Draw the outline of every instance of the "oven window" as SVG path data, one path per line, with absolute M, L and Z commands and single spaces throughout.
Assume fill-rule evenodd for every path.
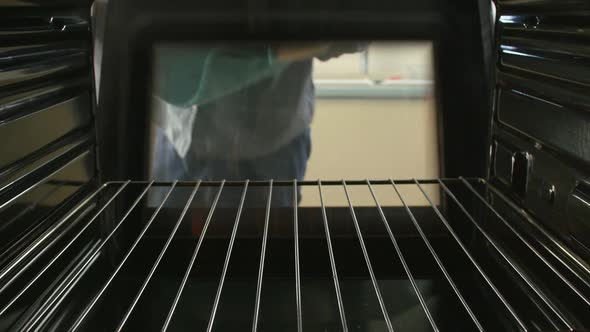
M 158 43 L 153 50 L 153 85 L 151 115 L 149 175 L 153 179 L 166 181 L 179 180 L 316 180 L 412 178 L 434 178 L 439 176 L 438 129 L 434 98 L 433 47 L 431 42 L 423 41 L 350 42 L 268 43 Z

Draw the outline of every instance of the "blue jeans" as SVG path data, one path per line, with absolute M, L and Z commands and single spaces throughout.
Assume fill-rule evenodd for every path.
M 202 159 L 192 158 L 190 152 L 184 160 L 180 157 L 164 135 L 158 132 L 156 140 L 154 158 L 152 168 L 152 179 L 162 181 L 171 181 L 175 180 L 192 181 L 202 180 L 206 181 L 233 180 L 237 181 L 246 180 L 267 180 L 271 179 L 280 180 L 303 180 L 306 170 L 307 162 L 311 152 L 311 144 L 310 131 L 308 127 L 303 133 L 278 150 L 268 155 L 253 159 L 239 160 L 228 160 Z M 286 186 L 273 188 L 273 206 L 293 206 L 293 187 Z M 264 187 L 249 187 L 247 194 L 247 206 L 265 206 L 269 189 Z M 192 206 L 210 206 L 219 188 L 202 186 Z M 242 190 L 236 189 L 225 190 L 220 200 L 219 205 L 236 206 L 239 202 Z M 156 194 L 150 195 L 150 202 L 160 203 L 167 190 L 158 190 Z M 169 201 L 178 202 L 178 197 L 170 196 Z

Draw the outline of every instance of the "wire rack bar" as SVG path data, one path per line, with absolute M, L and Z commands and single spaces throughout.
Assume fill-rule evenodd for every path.
M 29 281 L 25 287 L 0 310 L 0 316 L 2 315 L 20 298 L 63 254 L 83 233 L 97 218 L 124 189 L 132 181 L 127 181 L 121 185 L 114 195 L 109 199 L 80 231 L 75 235 L 47 265 Z M 19 276 L 27 270 L 33 263 L 37 259 L 32 259 L 16 274 L 8 282 L 4 284 L 0 290 L 0 294 Z M 41 251 L 38 256 L 42 254 Z
M 295 265 L 296 296 L 297 323 L 297 331 L 302 332 L 302 316 L 301 293 L 300 268 L 299 241 L 298 218 L 298 191 L 297 180 L 293 179 L 293 184 L 294 208 L 294 242 L 295 255 L 294 259 Z
M 268 186 L 268 180 L 249 180 L 249 187 L 264 187 Z M 292 180 L 274 180 L 273 185 L 275 188 L 284 186 L 291 187 L 293 184 Z M 297 186 L 317 186 L 320 180 L 302 180 L 304 181 L 297 181 Z M 245 181 L 229 181 L 225 181 L 225 187 L 243 187 Z M 217 181 L 201 181 L 201 187 L 218 187 L 221 180 Z M 321 180 L 322 184 L 325 186 L 336 186 L 341 185 L 341 180 Z M 369 180 L 372 185 L 390 185 L 390 179 L 385 180 Z M 392 180 L 397 184 L 414 184 L 414 179 L 396 179 Z M 177 187 L 190 187 L 194 186 L 194 182 L 188 181 L 177 181 Z M 347 180 L 347 185 L 366 185 L 366 180 Z M 424 184 L 436 184 L 438 179 L 418 179 L 419 183 Z M 170 186 L 174 182 L 156 181 L 153 186 Z M 441 180 L 449 182 L 460 182 L 459 178 L 441 178 Z M 472 181 L 485 182 L 483 179 L 479 178 L 466 177 L 467 180 Z M 104 185 L 115 184 L 121 184 L 126 181 L 109 181 Z M 133 181 L 134 184 L 146 184 L 151 181 Z
M 160 252 L 158 256 L 140 289 L 120 322 L 115 331 L 120 332 L 123 328 L 147 286 L 160 263 L 170 244 L 179 227 L 199 188 L 200 182 L 195 185 L 195 186 L 189 198 L 186 203 L 182 212 L 177 221 L 164 246 Z
M 119 228 L 127 218 L 129 215 L 138 204 L 148 191 L 151 187 L 151 183 L 147 185 L 143 191 L 136 199 L 126 212 L 117 223 L 113 228 L 111 231 L 100 244 L 97 249 L 97 251 L 100 251 L 104 246 L 107 242 L 114 234 Z
M 430 242 L 424 233 L 421 227 L 406 202 L 402 196 L 395 183 L 392 181 L 391 183 L 396 193 L 403 205 L 410 219 L 416 228 L 419 234 L 422 239 L 441 270 L 447 281 L 452 288 L 455 293 L 463 306 L 478 329 L 479 331 L 483 331 L 483 327 L 481 325 L 479 321 L 457 287 L 455 283 L 443 264 Z
M 36 332 L 45 330 L 44 325 L 50 318 L 56 310 L 71 292 L 76 285 L 84 276 L 100 256 L 100 252 L 96 252 L 84 266 L 82 270 L 80 270 L 73 281 L 69 284 L 67 288 L 63 294 L 39 324 L 39 325 L 34 331 Z
M 348 327 L 346 319 L 339 281 L 335 261 L 331 239 L 327 217 L 324 203 L 323 199 L 322 186 L 322 180 L 317 182 L 319 192 L 320 202 L 324 226 L 329 255 L 331 266 L 333 279 L 337 298 L 340 317 L 343 331 L 346 332 L 348 331 Z
M 474 187 L 462 178 L 460 178 L 465 185 L 473 192 L 476 197 L 486 205 L 502 222 L 507 227 L 518 237 L 521 242 L 527 246 L 535 255 L 540 260 L 556 275 L 579 297 L 586 303 L 586 305 L 590 306 L 590 299 L 584 294 L 554 267 L 546 258 L 541 255 L 537 249 L 530 244 L 530 242 L 525 239 L 522 234 L 518 231 L 494 208 L 477 192 Z M 579 277 L 585 284 L 587 281 L 580 277 Z M 553 254 L 552 251 L 548 250 L 551 253 L 558 259 L 557 255 Z M 577 277 L 579 275 L 572 270 Z M 560 262 L 564 262 L 560 260 Z
M 422 308 L 427 317 L 428 320 L 434 331 L 438 332 L 439 330 L 433 318 L 419 289 L 403 254 L 395 237 L 392 232 L 386 217 L 379 202 L 377 198 L 370 182 L 366 182 L 377 207 L 379 213 L 382 221 L 394 246 L 396 252 L 401 262 L 405 272 L 419 301 Z M 389 182 L 390 185 L 393 182 Z
M 372 266 L 364 241 L 357 218 L 352 202 L 350 198 L 346 182 L 342 179 L 342 184 L 346 197 L 349 207 L 354 226 L 356 231 L 363 254 L 369 273 L 375 293 L 377 297 L 388 331 L 393 332 L 393 327 L 389 317 L 389 314 L 387 310 L 380 291 Z
M 458 200 L 444 184 L 442 184 L 444 187 L 446 192 L 452 194 L 449 194 L 472 223 L 500 255 L 508 264 L 531 289 L 567 327 L 567 328 L 571 330 L 573 329 L 572 325 L 555 306 L 543 292 L 532 282 L 530 277 L 526 274 L 514 260 L 508 256 L 505 252 L 497 243 L 481 226 L 466 209 L 462 203 Z M 551 321 L 553 325 L 555 323 Z
M 12 196 L 7 201 L 0 203 L 0 212 L 4 210 L 20 197 L 24 195 L 40 185 L 49 182 L 48 180 L 52 177 L 72 164 L 81 160 L 91 152 L 87 150 L 69 161 L 65 164 L 44 177 L 41 180 Z M 19 182 L 23 181 L 28 174 L 24 174 L 8 183 L 0 188 L 0 192 L 7 192 Z M 46 166 L 52 160 L 40 165 L 33 169 L 28 173 L 29 174 L 38 170 Z
M 450 266 L 435 246 L 432 238 L 426 227 L 427 218 L 422 221 L 419 212 L 421 208 L 413 206 L 401 189 L 401 185 L 417 187 L 428 203 L 423 207 L 432 213 L 434 223 L 442 222 L 445 228 L 445 238 L 451 246 L 457 244 L 470 262 L 461 257 L 462 264 L 468 268 L 475 267 L 485 290 L 490 289 L 499 301 L 493 304 L 502 312 L 497 315 L 506 316 L 514 327 L 524 331 L 540 329 L 545 325 L 554 331 L 576 330 L 586 320 L 576 316 L 580 309 L 569 311 L 580 297 L 584 303 L 583 307 L 590 306 L 590 299 L 583 295 L 590 283 L 590 270 L 585 262 L 574 254 L 562 243 L 539 224 L 525 211 L 495 187 L 484 180 L 458 177 L 454 179 L 401 180 L 327 181 L 274 181 L 210 181 L 194 182 L 114 181 L 99 187 L 92 193 L 84 196 L 83 200 L 28 246 L 0 272 L 0 296 L 8 300 L 0 302 L 0 316 L 3 320 L 14 307 L 35 294 L 27 294 L 38 291 L 42 293 L 17 321 L 14 328 L 24 331 L 37 331 L 59 326 L 65 317 L 73 314 L 70 331 L 79 331 L 83 325 L 87 325 L 92 312 L 103 304 L 106 291 L 113 288 L 115 279 L 124 271 L 123 267 L 132 260 L 132 254 L 139 250 L 140 242 L 148 238 L 147 234 L 172 198 L 175 190 L 192 185 L 192 191 L 182 210 L 171 231 L 166 231 L 167 242 L 160 249 L 147 274 L 140 276 L 141 287 L 124 300 L 128 305 L 114 318 L 118 319 L 116 331 L 122 331 L 133 313 L 138 314 L 138 302 L 147 300 L 146 288 L 158 278 L 157 271 L 167 253 L 172 250 L 172 242 L 179 238 L 177 234 L 201 186 L 218 188 L 201 232 L 193 250 L 182 279 L 170 304 L 162 303 L 167 314 L 160 331 L 168 331 L 188 284 L 197 269 L 197 259 L 206 237 L 212 236 L 210 228 L 214 215 L 218 214 L 220 197 L 227 187 L 242 188 L 239 203 L 233 203 L 237 210 L 231 233 L 223 236 L 229 242 L 215 296 L 207 323 L 207 332 L 219 327 L 221 317 L 218 313 L 222 294 L 226 297 L 231 295 L 225 284 L 231 278 L 227 274 L 235 245 L 240 245 L 241 238 L 238 234 L 241 224 L 248 221 L 243 210 L 249 208 L 245 201 L 251 187 L 265 187 L 267 191 L 263 198 L 266 202 L 259 259 L 256 279 L 256 292 L 253 297 L 254 304 L 251 328 L 252 332 L 262 330 L 264 321 L 261 314 L 262 291 L 265 277 L 269 279 L 271 250 L 268 246 L 268 240 L 274 236 L 270 226 L 273 209 L 273 197 L 278 195 L 277 187 L 288 188 L 293 193 L 293 232 L 295 283 L 295 311 L 297 322 L 297 332 L 303 332 L 303 310 L 312 310 L 303 307 L 301 295 L 301 241 L 313 241 L 326 239 L 329 261 L 339 317 L 333 317 L 344 332 L 349 330 L 347 315 L 353 314 L 352 307 L 345 310 L 341 283 L 335 258 L 339 248 L 332 245 L 336 235 L 336 219 L 328 221 L 328 216 L 338 218 L 350 215 L 354 228 L 342 227 L 347 232 L 337 235 L 358 241 L 373 289 L 366 290 L 370 296 L 374 292 L 382 315 L 388 331 L 393 332 L 394 328 L 384 299 L 387 294 L 383 293 L 373 265 L 377 256 L 371 256 L 367 247 L 368 233 L 364 233 L 364 212 L 377 211 L 386 232 L 378 234 L 384 240 L 392 243 L 404 274 L 410 284 L 423 312 L 433 331 L 439 331 L 437 324 L 447 323 L 443 317 L 433 315 L 435 309 L 427 304 L 414 275 L 409 253 L 401 250 L 399 236 L 394 234 L 394 219 L 388 220 L 390 205 L 382 207 L 374 190 L 373 185 L 382 185 L 393 188 L 395 199 L 401 201 L 401 206 L 393 205 L 391 211 L 396 218 L 409 218 L 412 236 L 425 245 L 429 256 L 433 258 L 433 262 L 420 265 L 443 272 L 445 287 L 449 286 L 455 294 L 450 299 L 471 326 L 480 332 L 490 328 L 485 325 L 495 315 L 476 310 L 471 288 L 460 288 L 462 279 L 447 270 Z M 133 242 L 114 270 L 105 271 L 105 280 L 89 293 L 79 312 L 71 312 L 64 305 L 84 277 L 89 279 L 89 271 L 108 243 L 126 225 L 131 222 L 133 212 L 140 208 L 150 189 L 167 186 L 165 195 L 137 235 L 133 234 L 127 241 Z M 459 218 L 471 224 L 485 238 L 483 245 L 492 247 L 492 252 L 481 252 L 493 259 L 499 256 L 496 263 L 506 267 L 508 272 L 523 288 L 516 298 L 509 297 L 509 301 L 486 272 L 488 266 L 484 256 L 476 258 L 457 234 L 451 219 L 452 214 L 447 215 L 423 187 L 428 184 L 438 185 L 447 202 L 458 208 Z M 32 286 L 48 278 L 40 278 L 52 267 L 62 263 L 64 254 L 88 234 L 88 229 L 104 216 L 105 209 L 115 206 L 125 212 L 119 215 L 105 237 L 95 237 L 90 253 L 85 251 L 48 281 L 52 284 L 43 291 L 39 291 L 40 286 Z M 495 232 L 488 231 L 484 222 L 488 216 L 500 221 L 508 230 L 510 238 L 516 236 L 517 245 L 523 244 L 528 248 L 522 252 L 509 251 Z M 319 207 L 299 207 L 299 191 L 302 186 L 317 186 L 319 194 Z M 482 184 L 490 194 L 496 194 L 515 212 L 519 214 L 515 219 L 523 224 L 511 224 L 512 218 L 487 200 L 486 196 L 476 185 Z M 539 265 L 551 278 L 558 277 L 554 285 L 542 283 L 543 279 L 525 268 L 519 258 L 531 258 L 536 264 L 538 258 L 543 264 Z M 369 208 L 354 205 L 352 185 L 368 188 L 375 205 Z M 302 235 L 300 228 L 308 224 L 301 224 L 309 208 L 320 209 L 323 226 L 306 228 L 306 232 L 312 231 L 316 233 Z M 325 203 L 325 186 L 342 187 L 346 198 L 345 206 Z M 133 185 L 137 187 L 140 196 L 129 197 L 128 205 L 120 206 L 122 192 Z M 563 301 L 553 297 L 559 289 L 575 293 L 570 296 L 574 302 Z M 474 214 L 467 203 L 475 204 L 486 213 L 482 218 Z M 514 306 L 522 300 L 531 308 L 517 311 Z M 108 186 L 112 186 L 104 200 L 94 201 Z M 450 190 L 459 188 L 464 189 L 467 200 Z M 51 251 L 51 256 L 44 257 L 51 246 L 60 246 Z M 287 211 L 281 206 L 277 212 Z M 36 269 L 25 274 L 25 270 Z M 246 236 L 250 242 L 251 233 Z M 283 239 L 285 234 L 278 234 Z
M 583 270 L 587 277 L 585 277 L 576 271 L 559 256 L 550 249 L 544 244 L 542 244 L 545 249 L 563 265 L 569 270 L 581 281 L 588 287 L 590 287 L 590 282 L 588 278 L 590 275 L 590 266 L 570 250 L 557 238 L 546 230 L 525 211 L 509 200 L 509 198 L 494 186 L 491 183 L 485 182 L 486 187 L 492 191 L 511 207 L 515 211 L 526 219 L 528 223 L 529 223 L 542 234 L 562 252 L 574 263 Z
M 189 276 L 190 276 L 194 263 L 199 252 L 201 246 L 204 239 L 213 215 L 222 192 L 224 185 L 224 181 L 222 181 L 220 185 L 219 189 L 215 197 L 203 228 L 196 246 L 181 283 L 172 304 L 161 331 L 166 331 L 168 328 L 181 296 Z
M 253 321 L 252 332 L 257 332 L 259 313 L 260 302 L 262 287 L 266 254 L 267 241 L 270 216 L 270 211 L 272 199 L 273 180 L 270 180 L 269 184 L 269 188 L 266 211 L 263 234 L 262 241 L 258 275 L 257 284 L 254 313 L 253 316 Z
M 24 331 L 30 331 L 41 318 L 42 320 L 39 325 L 42 325 L 57 308 L 63 300 L 71 291 L 82 277 L 97 259 L 100 253 L 97 247 L 101 244 L 98 242 L 87 252 L 84 258 L 72 272 L 70 276 L 64 280 L 60 286 L 56 288 L 53 294 L 49 298 L 28 322 L 19 330 Z M 49 311 L 47 315 L 44 314 Z
M 6 228 L 19 220 L 24 219 L 25 216 L 39 207 L 41 203 L 45 201 L 63 188 L 64 184 L 59 184 L 49 190 L 39 197 L 37 199 L 8 220 L 3 222 L 3 224 L 0 228 L 0 233 Z M 46 219 L 29 227 L 25 231 L 18 235 L 16 239 L 8 241 L 9 245 L 3 245 L 0 251 L 0 257 L 15 251 L 18 247 L 38 229 L 40 229 L 47 220 Z M 54 224 L 49 231 L 54 230 L 55 226 Z M 48 231 L 44 232 L 48 234 Z
M 530 250 L 554 273 L 580 297 L 582 298 L 587 305 L 590 305 L 590 299 L 587 298 L 573 285 L 549 262 L 520 234 L 517 230 L 498 213 L 496 209 L 495 209 L 474 189 L 472 185 L 464 179 L 460 177 L 460 179 L 478 199 L 500 219 L 519 239 Z M 533 289 L 550 308 L 566 325 L 569 329 L 573 329 L 573 325 L 539 287 L 530 282 L 538 290 Z M 526 276 L 523 270 L 522 274 Z
M 95 197 L 102 191 L 105 186 L 101 186 L 93 193 L 81 202 L 75 207 L 67 214 L 57 222 L 55 226 L 45 233 L 36 241 L 32 244 L 22 253 L 16 258 L 6 267 L 0 272 L 0 282 L 2 282 L 4 278 L 34 251 L 38 247 L 47 239 L 51 236 L 68 220 L 91 200 Z M 55 243 L 51 243 L 46 245 L 42 251 L 34 258 L 29 260 L 29 262 L 33 262 L 44 252 L 51 247 Z
M 433 208 L 439 219 L 444 225 L 451 235 L 456 242 L 482 277 L 507 310 L 516 321 L 522 330 L 526 331 L 527 329 L 523 321 L 517 314 L 512 306 L 508 302 L 488 276 L 467 249 L 463 243 L 450 225 L 447 220 L 433 202 L 430 197 L 419 183 L 416 184 L 428 201 L 431 207 Z
M 56 274 L 55 278 L 44 290 L 25 312 L 23 312 L 21 316 L 22 318 L 11 327 L 14 330 L 18 330 L 20 326 L 27 323 L 36 313 L 42 309 L 53 296 L 72 275 L 84 265 L 85 261 L 89 259 L 95 252 L 95 248 L 99 245 L 100 241 L 96 239 L 95 241 L 91 241 L 81 248 L 79 251 L 63 269 L 62 271 Z
M 80 315 L 75 322 L 71 328 L 71 331 L 75 331 L 78 329 L 85 318 L 95 305 L 114 279 L 120 270 L 134 251 L 139 242 L 143 239 L 143 237 L 151 225 L 169 197 L 176 185 L 173 183 L 161 203 L 154 212 L 123 258 L 114 271 L 105 283 L 92 300 Z
M 230 260 L 237 232 L 239 225 L 241 215 L 247 191 L 249 181 L 244 182 L 244 187 L 236 216 L 236 218 L 232 232 L 228 249 L 226 255 L 220 280 L 216 295 L 207 328 L 207 332 L 211 332 L 212 331 L 216 315 L 219 303 L 225 280 L 226 275 Z

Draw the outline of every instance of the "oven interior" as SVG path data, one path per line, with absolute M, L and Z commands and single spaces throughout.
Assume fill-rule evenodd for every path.
M 53 331 L 169 330 L 362 331 L 584 331 L 590 329 L 590 131 L 588 88 L 588 5 L 581 1 L 496 1 L 415 1 L 411 3 L 370 1 L 360 5 L 354 1 L 285 3 L 249 2 L 243 5 L 222 1 L 212 4 L 128 0 L 109 3 L 104 31 L 100 89 L 96 95 L 90 2 L 66 1 L 0 3 L 0 112 L 0 330 Z M 435 97 L 439 135 L 439 174 L 432 178 L 332 179 L 165 179 L 149 178 L 149 122 L 152 46 L 159 41 L 269 40 L 277 37 L 294 41 L 317 40 L 431 40 L 434 44 Z

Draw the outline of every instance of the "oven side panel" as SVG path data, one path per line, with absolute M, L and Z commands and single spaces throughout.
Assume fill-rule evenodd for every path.
M 51 234 L 61 217 L 96 187 L 96 170 L 91 59 L 90 3 L 78 1 L 43 1 L 38 4 L 30 1 L 0 1 L 0 94 L 0 240 L 0 271 L 18 271 L 13 267 L 16 258 L 32 249 L 34 244 L 43 245 L 42 240 L 51 241 L 43 234 Z M 9 278 L 11 273 L 2 273 L 2 277 Z
M 569 245 L 582 255 L 588 257 L 590 245 L 590 42 L 590 5 L 584 1 L 498 1 L 496 25 L 496 56 L 494 106 L 490 152 L 492 157 L 489 169 L 490 179 L 500 190 L 542 223 L 550 233 Z

